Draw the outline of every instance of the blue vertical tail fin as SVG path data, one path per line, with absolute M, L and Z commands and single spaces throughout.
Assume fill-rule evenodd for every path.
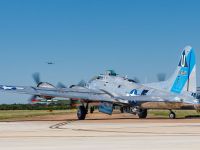
M 196 61 L 194 49 L 190 46 L 186 46 L 183 51 L 181 55 L 180 62 L 179 60 L 178 66 L 174 74 L 170 79 L 168 82 L 170 89 L 171 92 L 176 93 L 181 93 L 186 91 L 189 92 L 196 92 Z

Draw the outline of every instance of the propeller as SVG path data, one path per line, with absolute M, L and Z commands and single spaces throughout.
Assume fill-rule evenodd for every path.
M 66 88 L 68 87 L 61 82 L 58 82 L 56 87 L 59 88 Z
M 164 73 L 160 73 L 156 75 L 158 76 L 157 77 L 158 81 L 160 81 L 161 82 L 166 80 L 166 74 Z
M 81 80 L 77 85 L 77 86 L 84 87 L 85 87 L 87 83 L 85 82 L 87 81 Z
M 33 74 L 32 73 L 32 77 L 34 81 L 35 82 L 37 87 L 44 88 L 57 88 L 55 87 L 60 88 L 66 88 L 67 86 L 60 82 L 59 81 L 56 87 L 53 85 L 47 82 L 42 82 L 40 77 L 40 73 L 38 72 L 37 72 Z M 34 95 L 27 101 L 30 103 L 31 103 L 39 97 L 45 99 L 49 100 L 55 98 L 50 96 L 44 96 L 46 95 L 42 96 Z
M 40 75 L 39 72 L 37 72 L 32 75 L 33 79 L 37 85 L 40 83 L 41 83 Z
M 33 73 L 32 76 L 32 77 L 34 81 L 37 86 L 41 83 L 40 75 L 39 72 L 35 72 L 37 73 Z M 37 97 L 37 95 L 32 95 L 34 96 L 31 96 L 28 100 L 29 103 L 33 103 L 33 102 Z
M 98 77 L 99 76 L 95 76 L 89 80 L 89 83 L 92 82 L 92 81 L 97 79 Z
M 140 83 L 140 82 L 139 78 L 135 77 L 133 79 L 136 83 Z

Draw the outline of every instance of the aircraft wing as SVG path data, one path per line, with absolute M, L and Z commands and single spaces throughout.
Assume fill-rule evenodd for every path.
M 191 98 L 194 99 L 194 97 L 177 94 L 171 94 L 168 92 L 160 94 L 155 94 L 136 96 L 124 96 L 116 97 L 106 91 L 102 90 L 96 90 L 84 88 L 47 88 L 41 87 L 21 86 L 12 86 L 0 85 L 0 91 L 3 92 L 7 92 L 25 94 L 35 95 L 39 96 L 67 98 L 76 99 L 80 99 L 93 102 L 109 102 L 125 104 L 141 104 L 147 102 L 170 102 L 172 103 L 183 102 L 191 104 L 192 103 Z
M 23 86 L 12 86 L 0 85 L 0 91 L 5 92 L 10 92 L 14 93 L 27 94 L 40 96 L 57 97 L 67 98 L 80 99 L 91 101 L 97 101 L 112 102 L 116 102 L 112 97 L 112 96 L 105 92 L 100 90 L 93 90 L 85 88 L 46 88 L 39 87 Z

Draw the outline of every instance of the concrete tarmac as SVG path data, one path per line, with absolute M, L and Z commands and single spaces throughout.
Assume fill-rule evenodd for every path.
M 119 119 L 115 117 L 114 119 L 92 119 L 81 121 L 74 120 L 60 121 L 28 121 L 6 122 L 0 122 L 0 150 L 56 150 L 60 149 L 67 150 L 88 150 L 92 149 L 99 150 L 125 150 L 123 149 L 130 150 L 136 149 L 161 150 L 169 149 L 180 150 L 187 150 L 189 149 L 196 150 L 200 148 L 200 119 L 179 119 L 175 120 L 163 119 L 151 119 L 143 120 L 126 118 L 120 117 Z

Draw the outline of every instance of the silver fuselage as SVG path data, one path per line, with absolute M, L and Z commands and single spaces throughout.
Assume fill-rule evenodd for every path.
M 139 84 L 129 80 L 128 78 L 117 76 L 102 75 L 97 78 L 89 82 L 87 86 L 89 89 L 102 90 L 109 92 L 112 95 L 116 97 L 125 96 L 139 96 L 134 93 L 130 93 L 134 90 L 141 91 L 146 90 L 148 91 L 147 95 L 154 94 L 160 94 L 164 95 L 166 91 L 164 90 L 166 89 L 159 89 L 157 90 L 155 86 L 155 88 L 149 87 L 148 86 L 143 84 Z M 186 92 L 182 94 L 181 93 L 180 97 L 183 97 L 183 101 L 179 102 L 154 102 L 144 102 L 140 104 L 139 103 L 139 107 L 147 109 L 169 109 L 167 110 L 176 109 L 182 109 L 193 110 L 195 109 L 200 110 L 200 106 L 198 101 L 196 104 L 193 104 L 189 103 L 186 101 L 195 100 L 193 101 L 197 100 L 192 96 L 183 96 L 185 95 L 189 95 L 192 93 Z M 166 96 L 167 98 L 167 93 Z

